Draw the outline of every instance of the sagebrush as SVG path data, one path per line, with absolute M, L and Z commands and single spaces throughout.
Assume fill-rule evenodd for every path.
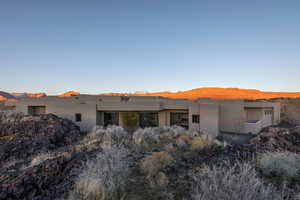
M 107 146 L 103 147 L 103 151 L 97 155 L 96 159 L 88 162 L 85 170 L 80 174 L 78 179 L 75 185 L 75 189 L 71 192 L 69 200 L 73 200 L 77 199 L 80 200 L 120 200 L 126 197 L 125 187 L 129 173 L 129 162 L 127 158 L 129 152 L 127 149 L 120 146 Z
M 261 170 L 264 175 L 271 177 L 277 177 L 283 180 L 291 181 L 296 180 L 300 181 L 300 155 L 295 153 L 287 152 L 266 152 L 268 153 L 264 153 L 259 157 L 258 162 L 258 166 Z
M 247 163 L 238 163 L 232 166 L 222 166 L 206 167 L 202 168 L 197 171 L 192 171 L 190 176 L 193 178 L 191 200 L 220 200 L 218 199 L 227 200 L 283 200 L 283 196 L 277 193 L 274 188 L 268 185 L 264 184 L 257 174 L 253 166 Z

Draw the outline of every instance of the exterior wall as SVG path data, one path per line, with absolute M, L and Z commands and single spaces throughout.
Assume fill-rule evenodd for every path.
M 4 101 L 0 101 L 0 111 L 3 110 L 4 110 L 5 106 L 5 105 Z
M 253 109 L 245 109 L 246 117 L 246 121 L 257 120 L 261 120 L 263 116 L 263 111 L 264 110 L 255 108 Z
M 274 115 L 274 124 L 276 124 L 280 123 L 281 108 L 281 104 L 276 102 L 277 103 L 271 102 L 263 102 L 255 101 L 253 102 L 249 101 L 251 102 L 245 102 L 245 107 L 248 108 L 260 108 L 264 109 L 269 108 L 273 109 Z
M 219 132 L 219 105 L 214 103 L 205 103 L 192 102 L 189 106 L 189 129 L 195 131 L 203 131 L 214 137 L 218 136 Z M 193 123 L 192 118 L 193 115 L 199 115 L 200 119 L 199 123 Z
M 273 120 L 274 125 L 276 125 L 280 123 L 281 119 L 281 107 L 280 103 L 274 103 L 273 109 L 274 111 L 274 122 Z
M 244 101 L 242 100 L 224 100 L 222 101 L 218 101 L 220 105 L 219 116 L 219 125 L 220 131 L 227 132 L 237 133 L 241 133 L 243 130 L 245 119 L 244 105 Z
M 38 98 L 40 99 L 28 98 L 24 99 L 16 103 L 16 112 L 20 112 L 28 115 L 28 106 L 46 106 L 46 114 L 51 113 L 59 116 L 65 118 L 70 119 L 80 127 L 82 131 L 88 131 L 92 129 L 96 124 L 96 111 L 95 102 L 93 98 L 86 98 L 83 96 L 78 98 L 72 97 L 62 98 L 50 97 Z M 79 112 L 82 116 L 82 122 L 75 122 L 75 114 Z
M 192 120 L 192 116 L 194 115 L 198 115 L 200 116 L 200 120 L 201 122 L 200 108 L 200 104 L 196 102 L 192 102 L 191 104 L 190 102 L 189 109 L 189 129 L 195 131 L 200 131 L 200 123 L 193 123 Z
M 97 97 L 97 110 L 106 111 L 158 111 L 162 109 L 161 106 L 161 99 L 158 97 L 131 97 L 123 96 L 125 97 L 119 96 L 100 96 L 102 97 Z
M 256 101 L 246 101 L 245 104 L 245 112 L 247 115 L 247 120 L 244 124 L 244 129 L 242 133 L 251 133 L 256 134 L 260 132 L 265 127 L 278 124 L 280 121 L 280 107 L 281 107 L 279 103 L 266 102 Z M 250 122 L 249 120 L 260 120 L 255 123 L 247 123 Z M 265 111 L 270 112 L 272 112 L 270 114 L 266 114 Z
M 171 122 L 169 121 L 167 121 L 167 111 L 160 111 L 159 114 L 159 126 L 169 126 L 167 125 Z
M 259 121 L 256 123 L 244 123 L 244 128 L 243 133 L 247 133 L 258 134 L 261 130 L 263 128 L 262 123 L 263 122 Z
M 209 134 L 213 138 L 218 136 L 219 134 L 219 105 L 215 104 L 200 104 L 200 129 L 205 132 Z
M 26 98 L 16 102 L 7 103 L 7 106 L 16 106 L 16 111 L 28 114 L 28 106 L 46 106 L 46 113 L 51 113 L 71 120 L 81 127 L 82 131 L 90 131 L 97 123 L 97 112 L 98 114 L 98 124 L 102 124 L 99 121 L 99 112 L 112 111 L 120 112 L 125 111 L 138 111 L 143 112 L 147 111 L 158 112 L 159 119 L 159 126 L 170 126 L 170 112 L 182 112 L 189 113 L 189 120 L 188 124 L 190 130 L 202 130 L 210 134 L 214 137 L 218 135 L 219 131 L 237 133 L 242 133 L 253 129 L 256 133 L 259 128 L 254 124 L 247 125 L 245 121 L 255 119 L 260 119 L 264 108 L 274 109 L 274 125 L 280 122 L 280 103 L 258 102 L 250 102 L 242 100 L 205 100 L 191 101 L 179 99 L 170 99 L 159 97 L 130 97 L 78 95 L 64 98 L 54 97 L 30 98 Z M 192 115 L 200 115 L 200 123 L 192 123 Z M 82 122 L 75 122 L 75 114 L 81 113 L 82 118 Z M 122 126 L 122 121 L 120 118 L 119 122 Z
M 61 117 L 69 119 L 76 123 L 80 127 L 82 131 L 90 131 L 96 124 L 96 112 L 95 105 L 93 104 L 85 103 L 87 104 L 82 104 L 75 101 L 70 102 L 66 101 L 61 101 L 63 102 L 58 102 L 51 104 L 47 104 L 46 111 L 47 109 L 47 113 L 52 113 Z M 82 121 L 80 122 L 75 122 L 75 114 L 79 112 L 82 116 Z

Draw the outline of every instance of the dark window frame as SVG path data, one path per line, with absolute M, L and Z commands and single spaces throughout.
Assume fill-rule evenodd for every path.
M 192 123 L 199 124 L 200 122 L 200 115 L 194 114 L 192 116 Z
M 189 117 L 188 112 L 179 112 L 173 111 L 175 112 L 170 112 L 170 125 L 172 126 L 177 125 L 175 126 L 180 126 L 186 129 L 190 128 L 189 127 Z
M 82 114 L 80 113 L 75 113 L 75 122 L 81 122 L 82 120 Z

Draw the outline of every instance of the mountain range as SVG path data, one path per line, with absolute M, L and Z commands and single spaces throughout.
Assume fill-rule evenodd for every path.
M 190 90 L 175 92 L 153 92 L 151 93 L 147 92 L 125 93 L 102 93 L 97 95 L 127 96 L 159 96 L 171 98 L 175 98 L 196 99 L 200 98 L 223 99 L 261 99 L 284 98 L 300 98 L 300 92 L 268 92 L 252 89 L 228 88 L 220 88 L 214 87 L 216 88 L 199 88 Z M 37 98 L 47 96 L 45 93 L 13 93 L 9 94 L 9 93 L 0 91 L 0 101 L 11 99 L 21 98 L 28 97 L 32 97 Z M 56 96 L 65 97 L 74 95 L 78 95 L 81 93 L 73 91 L 70 91 Z

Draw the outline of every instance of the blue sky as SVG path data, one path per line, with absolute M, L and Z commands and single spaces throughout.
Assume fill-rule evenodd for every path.
M 100 0 L 80 1 L 53 0 L 49 1 L 32 0 L 20 1 L 0 1 L 0 90 L 11 92 L 45 92 L 49 94 L 58 94 L 72 89 L 83 93 L 151 91 L 178 91 L 201 87 L 230 87 L 251 88 L 272 91 L 300 91 L 300 0 L 284 0 L 209 0 L 205 1 L 197 0 L 114 0 L 104 1 Z

